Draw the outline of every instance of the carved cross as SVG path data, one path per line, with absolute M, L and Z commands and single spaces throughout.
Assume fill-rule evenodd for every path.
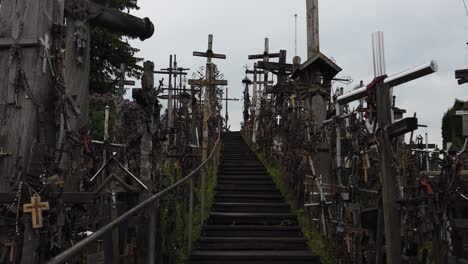
M 35 229 L 44 227 L 43 226 L 43 222 L 42 211 L 50 210 L 49 209 L 49 203 L 47 202 L 41 202 L 41 198 L 38 194 L 34 194 L 31 198 L 31 203 L 29 204 L 24 204 L 23 207 L 23 212 L 26 213 L 31 213 L 32 215 L 32 227 Z

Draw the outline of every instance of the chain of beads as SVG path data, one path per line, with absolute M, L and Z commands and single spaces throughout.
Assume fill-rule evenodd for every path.
M 22 187 L 23 183 L 24 182 L 20 181 L 17 194 L 16 195 L 16 202 L 17 206 L 16 211 L 16 220 L 15 227 L 16 235 L 18 236 L 20 235 L 19 228 L 19 220 L 20 206 L 22 194 Z

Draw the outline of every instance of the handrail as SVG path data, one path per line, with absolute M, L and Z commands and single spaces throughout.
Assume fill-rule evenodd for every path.
M 75 245 L 56 256 L 47 263 L 51 264 L 57 264 L 64 263 L 72 257 L 79 253 L 86 247 L 108 232 L 117 227 L 121 223 L 127 220 L 127 219 L 146 207 L 151 205 L 163 196 L 186 182 L 189 180 L 198 172 L 212 159 L 219 144 L 221 137 L 221 126 L 218 129 L 218 137 L 216 142 L 209 156 L 194 170 L 185 177 L 175 183 L 171 186 L 163 190 L 142 202 L 138 205 L 131 209 L 114 220 L 110 223 L 98 230 L 88 237 L 80 241 Z

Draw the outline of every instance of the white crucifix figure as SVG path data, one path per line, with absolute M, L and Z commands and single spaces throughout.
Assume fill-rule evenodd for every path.
M 279 114 L 276 118 L 277 120 L 277 125 L 280 125 L 280 122 L 282 118 Z
M 51 65 L 50 58 L 50 53 L 49 55 L 50 47 L 50 39 L 48 34 L 45 34 L 44 38 L 39 38 L 39 41 L 42 47 L 43 47 L 42 58 L 43 59 L 42 72 L 44 74 L 46 74 L 47 68 L 47 63 L 51 67 L 52 75 L 55 76 L 55 74 Z

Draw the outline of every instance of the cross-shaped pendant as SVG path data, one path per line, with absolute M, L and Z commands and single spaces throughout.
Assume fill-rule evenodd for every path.
M 49 209 L 49 203 L 47 202 L 41 202 L 41 198 L 38 194 L 34 194 L 31 198 L 31 203 L 29 204 L 24 204 L 23 207 L 23 212 L 26 213 L 31 213 L 32 215 L 32 227 L 35 229 L 44 227 L 43 226 L 43 222 L 42 211 L 50 210 Z

